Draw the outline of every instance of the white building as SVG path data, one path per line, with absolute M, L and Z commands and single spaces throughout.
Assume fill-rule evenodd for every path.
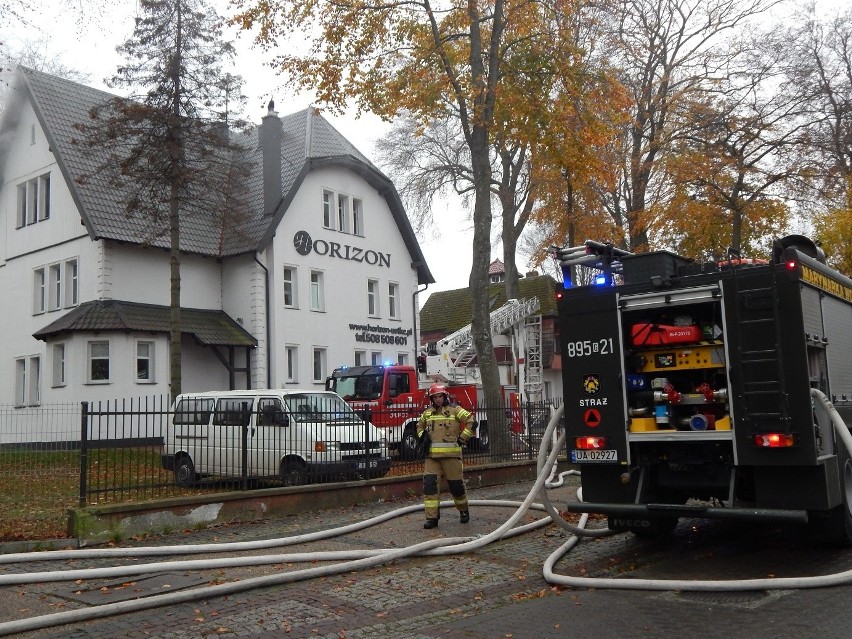
M 418 286 L 434 282 L 392 182 L 312 108 L 281 118 L 271 108 L 258 128 L 257 144 L 251 151 L 255 176 L 246 185 L 253 203 L 239 228 L 228 229 L 208 211 L 191 211 L 182 217 L 182 391 L 269 387 L 320 387 L 335 365 L 388 361 L 414 362 L 418 342 L 415 311 Z M 169 393 L 169 238 L 152 233 L 149 220 L 126 217 L 120 192 L 101 179 L 78 179 L 98 164 L 90 149 L 73 141 L 81 136 L 73 124 L 87 121 L 90 108 L 111 98 L 109 94 L 29 69 L 20 69 L 0 126 L 0 289 L 4 298 L 0 347 L 0 404 L 30 405 Z

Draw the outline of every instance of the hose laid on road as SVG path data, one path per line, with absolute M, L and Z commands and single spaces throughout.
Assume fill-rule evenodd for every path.
M 470 500 L 473 505 L 515 507 L 515 513 L 499 527 L 486 535 L 474 538 L 452 538 L 432 540 L 397 549 L 299 553 L 200 561 L 168 562 L 122 567 L 53 572 L 54 578 L 48 578 L 48 572 L 4 576 L 14 581 L 0 583 L 33 583 L 39 580 L 55 581 L 57 573 L 73 580 L 140 573 L 140 567 L 149 570 L 203 568 L 224 567 L 286 562 L 346 560 L 339 563 L 176 592 L 3 623 L 0 623 L 0 636 L 94 619 L 120 614 L 222 596 L 253 589 L 348 572 L 418 555 L 439 556 L 455 554 L 480 548 L 494 541 L 519 534 L 555 522 L 573 536 L 545 560 L 543 574 L 547 583 L 571 587 L 648 590 L 733 591 L 761 589 L 787 589 L 835 586 L 852 582 L 852 571 L 814 577 L 731 580 L 668 580 L 574 577 L 553 573 L 553 566 L 584 536 L 602 536 L 612 534 L 608 529 L 586 530 L 588 514 L 583 514 L 576 526 L 565 521 L 550 502 L 544 489 L 547 485 L 560 485 L 565 473 L 555 483 L 553 474 L 558 454 L 565 440 L 564 432 L 557 438 L 552 438 L 562 414 L 561 406 L 553 415 L 544 434 L 537 461 L 537 479 L 523 502 L 496 500 Z M 402 508 L 358 523 L 329 530 L 280 539 L 210 544 L 119 549 L 92 549 L 19 554 L 0 556 L 1 563 L 71 559 L 90 557 L 121 557 L 220 552 L 277 547 L 325 539 L 381 523 L 398 516 L 422 510 L 422 505 Z M 836 410 L 822 393 L 812 390 L 812 395 L 824 406 L 845 446 L 852 452 L 852 437 Z M 548 511 L 549 517 L 521 526 L 514 526 L 530 508 Z M 543 504 L 532 503 L 540 492 Z

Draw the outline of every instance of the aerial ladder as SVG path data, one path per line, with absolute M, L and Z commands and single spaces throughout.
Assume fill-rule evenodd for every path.
M 522 368 L 526 368 L 525 377 L 533 386 L 537 383 L 540 394 L 542 373 L 541 368 L 541 317 L 536 315 L 540 307 L 538 297 L 522 299 L 511 299 L 490 314 L 490 332 L 492 336 L 500 335 L 511 329 L 516 332 L 520 326 L 521 337 L 519 341 L 525 351 L 524 356 L 517 356 Z M 479 369 L 473 365 L 476 355 L 473 340 L 472 326 L 469 324 L 445 337 L 436 344 L 437 355 L 427 357 L 427 376 L 439 380 L 458 382 L 467 382 L 479 380 Z M 529 367 L 533 364 L 538 368 L 530 372 Z M 537 316 L 537 322 L 525 323 Z

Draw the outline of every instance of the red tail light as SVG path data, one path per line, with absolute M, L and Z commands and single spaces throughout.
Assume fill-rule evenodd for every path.
M 606 449 L 606 438 L 604 437 L 585 436 L 576 438 L 576 448 L 579 449 L 589 450 Z
M 778 433 L 766 433 L 762 434 L 754 435 L 754 442 L 756 446 L 763 448 L 785 448 L 794 446 L 794 438 L 792 434 Z

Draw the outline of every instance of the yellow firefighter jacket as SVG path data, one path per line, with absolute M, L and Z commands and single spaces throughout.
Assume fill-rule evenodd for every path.
M 451 406 L 445 405 L 438 408 L 431 406 L 424 411 L 419 420 L 417 427 L 418 438 L 427 429 L 432 441 L 428 456 L 434 458 L 462 458 L 461 443 L 467 442 L 474 434 L 469 425 L 472 417 L 470 412 L 459 406 Z

